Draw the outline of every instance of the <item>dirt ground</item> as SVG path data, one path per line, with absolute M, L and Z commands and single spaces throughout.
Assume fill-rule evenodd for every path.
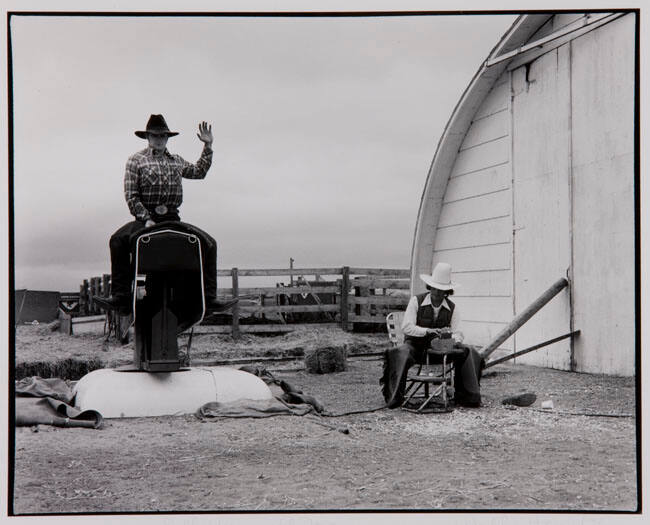
M 483 406 L 477 409 L 459 408 L 447 414 L 416 414 L 400 410 L 377 409 L 383 405 L 378 382 L 383 364 L 378 357 L 349 358 L 345 372 L 323 375 L 307 374 L 300 360 L 262 364 L 275 375 L 319 399 L 331 413 L 370 410 L 340 417 L 290 416 L 202 421 L 193 416 L 120 419 L 105 420 L 103 429 L 64 429 L 46 426 L 15 428 L 15 479 L 13 499 L 15 514 L 175 511 L 407 510 L 496 510 L 635 511 L 637 504 L 637 471 L 634 379 L 572 373 L 505 363 L 486 370 L 482 383 Z M 386 349 L 386 335 L 358 335 L 335 330 L 309 330 L 276 337 L 247 336 L 235 343 L 229 336 L 195 335 L 191 356 L 193 360 L 296 354 L 320 346 L 345 346 L 351 354 Z M 98 358 L 108 367 L 130 361 L 132 345 L 104 344 L 101 332 L 69 337 L 44 327 L 20 326 L 17 331 L 16 365 L 33 361 Z M 531 407 L 517 408 L 501 405 L 503 396 L 524 391 L 534 392 L 538 399 Z M 546 412 L 539 407 L 544 400 L 552 400 L 555 408 Z

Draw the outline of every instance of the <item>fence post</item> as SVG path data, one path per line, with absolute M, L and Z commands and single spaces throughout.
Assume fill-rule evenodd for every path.
M 89 313 L 88 296 L 88 290 L 89 284 L 87 279 L 85 278 L 80 288 L 79 311 L 80 315 L 86 315 Z
M 91 315 L 95 313 L 94 300 L 93 301 L 94 289 L 94 277 L 90 277 L 88 281 L 89 282 L 88 289 L 88 314 Z
M 238 302 L 233 306 L 232 313 L 232 335 L 234 339 L 238 339 L 240 337 L 239 318 L 239 304 Z M 239 295 L 238 274 L 238 270 L 236 267 L 231 269 L 232 281 L 232 292 L 233 298 L 237 298 Z
M 370 315 L 370 304 L 359 304 L 355 305 L 355 314 L 360 316 L 369 317 Z M 370 296 L 370 290 L 369 286 L 364 285 L 362 286 L 355 286 L 355 297 L 359 297 L 366 298 Z
M 58 318 L 60 322 L 60 332 L 68 335 L 72 335 L 72 319 L 70 315 L 65 312 L 60 308 L 58 308 Z
M 101 280 L 99 276 L 91 278 L 92 290 L 92 294 L 93 298 L 100 295 Z M 99 308 L 93 299 L 92 304 L 92 309 L 94 313 L 99 313 Z
M 91 315 L 95 313 L 94 295 L 95 289 L 95 277 L 91 277 L 89 280 L 88 295 L 88 306 L 89 304 L 88 313 L 91 314 Z
M 340 306 L 341 328 L 345 331 L 349 330 L 348 323 L 348 296 L 350 288 L 350 282 L 349 277 L 350 267 L 345 265 L 342 269 L 342 275 L 340 295 Z
M 108 297 L 110 294 L 109 286 L 110 280 L 110 274 L 103 274 L 102 279 L 102 297 Z

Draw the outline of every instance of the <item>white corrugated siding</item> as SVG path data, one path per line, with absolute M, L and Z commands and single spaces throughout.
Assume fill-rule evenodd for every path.
M 628 15 L 572 41 L 572 146 L 573 169 L 574 324 L 583 331 L 574 348 L 577 369 L 581 371 L 634 375 L 635 326 L 634 309 L 634 118 L 634 17 Z
M 539 57 L 529 64 L 512 71 L 513 112 L 513 132 L 514 272 L 515 314 L 522 312 L 552 284 L 566 275 L 571 265 L 570 215 L 570 85 L 569 70 L 570 64 L 569 43 Z M 570 332 L 570 293 L 565 289 L 547 304 L 515 333 L 515 349 L 520 350 Z M 522 356 L 518 361 L 534 365 L 570 370 L 570 340 L 567 339 Z
M 453 298 L 462 314 L 465 339 L 469 344 L 480 344 L 497 335 L 512 317 L 512 245 L 510 139 L 509 87 L 506 77 L 496 83 L 477 111 L 460 148 L 448 182 L 437 227 L 433 264 L 444 260 L 452 265 L 455 279 L 460 285 Z M 503 348 L 513 348 L 506 343 Z
M 433 240 L 421 238 L 419 248 L 433 254 L 433 265 L 442 260 L 452 264 L 455 280 L 461 285 L 453 299 L 461 309 L 467 343 L 486 344 L 516 315 L 568 270 L 572 280 L 571 295 L 565 289 L 501 347 L 515 351 L 578 328 L 583 332 L 572 348 L 575 368 L 580 371 L 634 375 L 634 125 L 634 16 L 630 14 L 549 50 L 526 66 L 504 72 L 479 106 L 456 155 L 446 187 Z M 520 362 L 570 369 L 571 346 L 568 340 L 520 358 Z M 573 22 L 580 14 L 555 15 L 530 41 Z

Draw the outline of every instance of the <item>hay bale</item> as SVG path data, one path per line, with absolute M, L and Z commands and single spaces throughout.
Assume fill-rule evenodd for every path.
M 346 367 L 347 352 L 345 348 L 339 347 L 325 347 L 307 351 L 305 353 L 305 367 L 308 373 L 322 374 L 345 371 Z
M 22 379 L 28 377 L 37 376 L 43 378 L 57 378 L 71 380 L 77 380 L 93 370 L 104 368 L 103 362 L 96 358 L 92 358 L 85 360 L 80 360 L 71 358 L 54 361 L 42 361 L 17 364 L 15 370 L 15 379 Z

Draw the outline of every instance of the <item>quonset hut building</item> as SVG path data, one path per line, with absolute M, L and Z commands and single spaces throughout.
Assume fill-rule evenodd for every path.
M 635 154 L 636 12 L 611 13 L 533 14 L 520 16 L 486 59 L 457 104 L 439 142 L 426 182 L 417 219 L 412 254 L 411 292 L 419 293 L 425 289 L 418 274 L 429 273 L 438 261 L 451 262 L 455 281 L 461 285 L 452 298 L 461 309 L 466 343 L 485 346 L 516 316 L 556 281 L 565 276 L 570 283 L 500 347 L 513 352 L 579 329 L 579 337 L 569 338 L 517 358 L 517 362 L 566 370 L 621 375 L 635 374 Z

